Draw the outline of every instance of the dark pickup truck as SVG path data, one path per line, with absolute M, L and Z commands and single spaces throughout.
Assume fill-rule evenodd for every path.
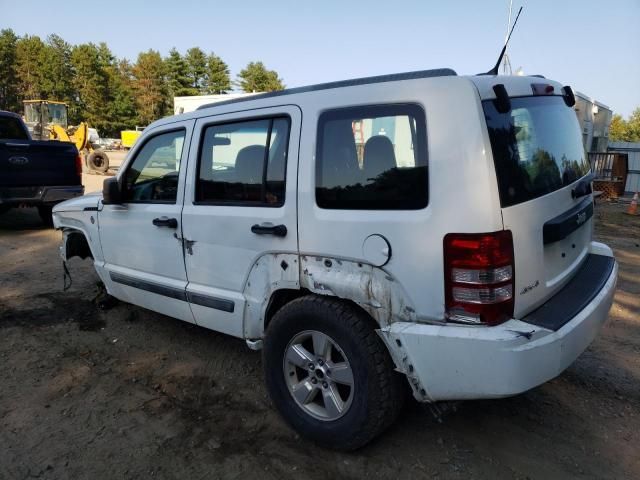
M 51 224 L 51 211 L 55 203 L 84 194 L 81 177 L 82 163 L 76 147 L 73 143 L 54 141 L 32 141 L 27 128 L 20 116 L 10 112 L 0 111 L 0 215 L 11 208 L 23 206 L 37 207 L 44 224 Z

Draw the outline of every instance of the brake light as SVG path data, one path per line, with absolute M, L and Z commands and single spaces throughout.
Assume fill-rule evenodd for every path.
M 490 233 L 472 234 L 447 234 L 444 239 L 445 305 L 447 320 L 455 323 L 496 325 L 505 321 L 513 316 L 514 302 L 513 298 L 514 284 L 514 264 L 513 241 L 511 232 L 507 230 Z
M 80 153 L 79 152 L 76 156 L 75 162 L 76 172 L 79 177 L 82 178 L 82 164 L 83 162 L 82 157 Z
M 533 94 L 536 95 L 552 95 L 554 92 L 554 86 L 549 84 L 541 83 L 532 83 L 531 85 Z

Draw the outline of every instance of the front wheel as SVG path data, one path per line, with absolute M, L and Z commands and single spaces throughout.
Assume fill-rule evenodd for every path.
M 375 332 L 370 318 L 354 306 L 334 298 L 311 296 L 305 296 L 289 303 L 276 313 L 267 330 L 263 355 L 263 361 L 267 388 L 276 407 L 287 422 L 302 435 L 328 448 L 339 450 L 354 450 L 366 444 L 378 435 L 395 420 L 402 406 L 404 391 L 400 375 L 394 372 L 393 365 L 385 346 Z

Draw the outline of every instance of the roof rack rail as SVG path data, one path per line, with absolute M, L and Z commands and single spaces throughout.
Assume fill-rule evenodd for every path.
M 437 69 L 417 71 L 352 79 L 319 84 L 301 87 L 297 87 L 278 91 L 264 93 L 207 104 L 198 107 L 197 110 L 254 100 L 308 92 L 330 89 L 360 85 L 426 78 L 449 76 L 457 76 L 457 74 L 453 69 L 445 68 Z

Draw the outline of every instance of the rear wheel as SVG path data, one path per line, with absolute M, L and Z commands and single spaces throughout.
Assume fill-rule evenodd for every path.
M 51 206 L 42 205 L 37 207 L 38 211 L 38 213 L 44 225 L 49 227 L 53 226 L 52 211 L 53 206 Z
M 95 150 L 88 156 L 87 161 L 87 165 L 90 170 L 97 171 L 102 173 L 106 173 L 109 168 L 109 159 L 107 155 L 104 151 L 100 150 Z
M 404 397 L 402 377 L 394 372 L 393 365 L 385 346 L 375 332 L 370 318 L 354 306 L 334 298 L 307 296 L 292 301 L 276 313 L 267 330 L 263 358 L 267 388 L 276 407 L 287 422 L 302 435 L 328 448 L 340 450 L 353 450 L 366 444 L 378 435 L 394 421 L 401 409 Z

